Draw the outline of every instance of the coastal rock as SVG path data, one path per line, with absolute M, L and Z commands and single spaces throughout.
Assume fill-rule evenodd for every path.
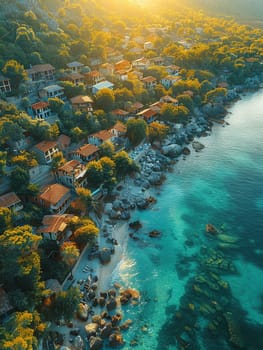
M 132 320 L 130 319 L 126 320 L 123 324 L 120 325 L 120 329 L 123 330 L 127 330 L 130 326 L 132 324 Z
M 202 111 L 206 116 L 211 117 L 220 117 L 225 116 L 226 112 L 226 110 L 223 104 L 224 103 L 215 103 L 213 104 L 209 103 L 204 106 L 203 105 Z
M 119 333 L 114 333 L 110 335 L 109 340 L 109 346 L 115 348 L 120 346 L 124 344 L 124 341 L 122 335 Z
M 121 212 L 121 214 L 120 218 L 123 220 L 129 220 L 131 215 L 130 216 L 130 212 L 127 210 L 125 210 Z
M 99 350 L 103 348 L 103 340 L 99 337 L 97 337 L 91 336 L 89 340 L 89 344 L 90 350 Z
M 191 152 L 189 148 L 188 147 L 184 147 L 182 153 L 185 155 L 189 155 Z
M 206 225 L 206 232 L 209 233 L 216 234 L 218 233 L 218 229 L 213 225 L 209 223 L 207 224 Z
M 117 302 L 115 298 L 111 297 L 108 302 L 107 301 L 106 307 L 108 311 L 111 311 L 117 307 Z
M 85 321 L 88 319 L 89 307 L 87 304 L 80 303 L 78 307 L 77 314 L 77 316 L 80 320 Z
M 152 238 L 155 238 L 160 236 L 161 232 L 157 230 L 153 230 L 149 232 L 148 236 Z
M 98 328 L 98 324 L 96 323 L 87 323 L 89 324 L 85 325 L 85 330 L 87 334 L 88 338 L 89 337 L 93 335 L 96 335 L 96 332 Z
M 74 340 L 73 343 L 74 349 L 76 350 L 80 350 L 84 349 L 84 342 L 80 335 L 77 335 Z
M 99 297 L 98 300 L 98 304 L 100 307 L 104 307 L 106 303 L 106 302 L 105 298 L 101 297 Z
M 205 146 L 201 143 L 197 141 L 194 141 L 192 144 L 193 149 L 197 152 L 201 151 Z
M 110 262 L 111 258 L 111 252 L 110 248 L 101 248 L 103 249 L 99 251 L 99 258 L 102 264 L 106 264 Z
M 137 220 L 136 221 L 129 223 L 129 227 L 135 230 L 135 231 L 139 230 L 142 226 L 141 222 Z
M 113 331 L 113 327 L 111 322 L 107 322 L 101 330 L 101 337 L 104 338 L 108 338 L 111 334 Z
M 169 144 L 171 145 L 164 146 L 162 147 L 162 151 L 164 155 L 166 155 L 170 157 L 175 157 L 181 154 L 182 150 L 182 146 L 181 146 L 177 144 Z
M 121 321 L 122 317 L 123 316 L 119 313 L 115 314 L 117 315 L 113 315 L 111 320 L 112 324 L 114 327 Z

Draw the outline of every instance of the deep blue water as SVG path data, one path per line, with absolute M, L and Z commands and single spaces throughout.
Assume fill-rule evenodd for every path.
M 263 349 L 263 157 L 263 90 L 256 93 L 245 96 L 231 107 L 227 116 L 228 126 L 214 125 L 211 136 L 199 139 L 206 147 L 199 153 L 192 151 L 186 160 L 181 159 L 174 167 L 174 172 L 167 174 L 167 179 L 164 185 L 153 192 L 158 202 L 149 210 L 135 212 L 133 218 L 142 221 L 143 227 L 139 233 L 140 241 L 129 240 L 123 259 L 116 270 L 114 278 L 124 284 L 137 289 L 141 292 L 141 302 L 137 305 L 127 307 L 125 317 L 133 319 L 134 323 L 130 330 L 124 335 L 126 342 L 125 349 L 151 350 L 181 349 L 188 345 L 187 349 L 237 349 L 234 336 L 240 337 L 240 348 L 258 350 Z M 217 277 L 229 283 L 229 287 L 215 292 L 206 284 L 200 284 L 201 288 L 209 293 L 208 298 L 193 291 L 196 276 L 202 274 L 212 282 L 211 271 L 203 267 L 202 262 L 206 257 L 207 246 L 213 248 L 215 252 L 223 253 L 223 258 L 234 264 L 237 272 L 215 270 Z M 205 232 L 206 223 L 212 223 L 226 236 L 239 241 L 227 248 L 222 246 L 223 241 Z M 160 238 L 149 238 L 147 233 L 153 229 L 159 229 L 162 233 Z M 214 309 L 209 312 L 204 312 L 203 307 L 206 303 Z M 211 324 L 216 325 L 216 329 L 211 331 Z M 135 341 L 137 345 L 131 346 L 130 341 Z M 220 306 L 215 312 L 215 304 Z M 231 331 L 235 334 L 231 341 Z

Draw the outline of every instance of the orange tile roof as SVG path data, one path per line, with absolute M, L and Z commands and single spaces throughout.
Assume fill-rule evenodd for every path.
M 43 201 L 54 205 L 58 203 L 64 196 L 70 193 L 70 189 L 60 184 L 56 183 L 54 184 L 52 184 L 45 187 L 44 188 L 39 196 L 39 199 L 43 200 Z
M 89 103 L 93 103 L 93 101 L 90 96 L 84 95 L 77 95 L 79 96 L 72 97 L 70 100 L 72 104 L 80 104 Z
M 43 141 L 34 146 L 40 150 L 40 151 L 45 152 L 52 148 L 57 146 L 57 142 L 55 141 Z
M 42 226 L 37 229 L 38 234 L 39 233 L 55 233 L 60 231 L 61 232 L 66 228 L 67 224 L 72 217 L 74 217 L 75 216 L 71 214 L 67 214 L 61 215 L 62 214 L 58 214 L 56 215 L 45 215 L 42 220 Z
M 147 119 L 148 119 L 156 115 L 157 114 L 156 111 L 153 110 L 153 109 L 147 108 L 149 109 L 146 109 L 136 114 L 139 116 L 141 116 Z
M 86 144 L 82 146 L 73 153 L 77 153 L 85 157 L 87 157 L 93 154 L 99 150 L 100 149 L 96 146 L 92 144 Z
M 98 132 L 91 135 L 92 136 L 97 138 L 103 141 L 105 141 L 109 140 L 112 136 L 112 134 L 107 130 L 102 130 Z
M 157 79 L 155 77 L 151 76 L 147 76 L 143 78 L 142 77 L 141 81 L 147 83 L 149 83 L 157 81 Z
M 37 109 L 41 109 L 45 108 L 49 106 L 49 103 L 47 102 L 41 101 L 36 103 L 35 103 L 31 105 L 32 109 L 37 110 Z
M 124 116 L 128 114 L 128 112 L 121 109 L 116 109 L 111 112 L 111 113 L 117 116 Z
M 177 103 L 178 101 L 178 100 L 168 95 L 166 95 L 164 96 L 159 99 L 163 102 Z
M 87 76 L 95 78 L 96 77 L 100 77 L 101 75 L 101 73 L 99 71 L 95 70 L 89 72 L 85 75 Z
M 10 192 L 5 194 L 1 196 L 0 197 L 0 207 L 5 207 L 7 208 L 17 203 L 20 203 L 21 201 L 17 195 L 13 192 Z
M 84 170 L 85 166 L 86 165 L 81 164 L 78 160 L 71 160 L 69 161 L 63 165 L 58 168 L 58 170 L 63 171 L 69 174 L 72 174 L 76 168 L 83 168 Z
M 114 129 L 118 131 L 118 132 L 125 133 L 127 130 L 126 126 L 122 123 L 118 122 L 110 129 Z

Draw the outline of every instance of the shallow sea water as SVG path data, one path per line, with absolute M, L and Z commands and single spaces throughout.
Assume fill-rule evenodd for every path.
M 263 183 L 263 91 L 245 96 L 231 107 L 226 118 L 230 126 L 214 125 L 211 136 L 199 139 L 206 147 L 199 153 L 192 151 L 186 160 L 181 159 L 174 167 L 174 172 L 168 174 L 164 186 L 152 192 L 158 201 L 150 210 L 134 212 L 132 220 L 140 220 L 143 225 L 138 234 L 139 241 L 129 240 L 121 261 L 114 272 L 113 281 L 120 281 L 123 285 L 138 289 L 141 293 L 141 302 L 137 305 L 129 305 L 125 311 L 125 318 L 131 318 L 134 322 L 130 330 L 124 333 L 126 344 L 123 349 L 160 350 L 182 349 L 188 344 L 187 349 L 207 349 L 211 350 L 236 349 L 230 339 L 230 331 L 225 316 L 227 312 L 234 320 L 234 331 L 241 336 L 243 349 L 254 350 L 263 350 Z M 208 315 L 200 311 L 205 302 L 204 297 L 198 297 L 193 292 L 193 277 L 208 272 L 199 264 L 205 247 L 213 247 L 217 252 L 219 240 L 207 234 L 204 229 L 207 223 L 212 223 L 225 234 L 239 238 L 236 248 L 219 250 L 236 266 L 236 273 L 218 273 L 220 278 L 229 283 L 225 301 L 221 293 L 213 295 L 214 299 L 207 299 L 207 303 L 224 305 L 223 310 Z M 147 233 L 154 229 L 161 230 L 161 238 L 149 238 Z M 207 325 L 218 317 L 217 330 L 213 333 L 208 330 Z M 180 307 L 193 303 L 195 308 L 192 314 Z M 184 315 L 178 320 L 175 315 L 179 310 Z M 129 344 L 136 341 L 136 346 Z

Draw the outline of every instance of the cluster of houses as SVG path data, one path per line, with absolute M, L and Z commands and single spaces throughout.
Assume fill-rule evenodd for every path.
M 37 155 L 39 165 L 29 170 L 30 182 L 40 184 L 40 193 L 32 201 L 41 207 L 46 209 L 50 214 L 43 217 L 42 226 L 36 230 L 44 237 L 61 242 L 67 238 L 67 224 L 69 216 L 65 213 L 74 199 L 77 187 L 87 187 L 86 171 L 88 162 L 99 158 L 99 146 L 104 142 L 109 141 L 116 145 L 125 144 L 126 130 L 124 122 L 131 117 L 139 117 L 150 123 L 157 118 L 164 103 L 171 103 L 177 106 L 177 100 L 168 95 L 146 108 L 139 102 L 127 102 L 125 109 L 116 109 L 111 112 L 119 121 L 109 130 L 102 130 L 88 136 L 87 142 L 74 149 L 70 148 L 71 140 L 69 136 L 61 134 L 56 141 L 43 141 L 33 146 L 26 140 L 21 140 L 14 145 L 17 150 L 29 149 Z M 156 77 L 148 76 L 143 76 L 143 71 L 154 64 L 164 65 L 164 59 L 160 57 L 153 59 L 140 58 L 131 62 L 123 59 L 115 63 L 107 63 L 101 64 L 92 70 L 79 62 L 72 62 L 68 64 L 64 74 L 59 81 L 68 81 L 76 85 L 83 83 L 91 95 L 104 88 L 114 89 L 114 84 L 109 80 L 113 77 L 123 81 L 135 76 L 140 80 L 145 88 L 149 90 L 153 89 L 157 83 Z M 65 101 L 64 89 L 56 78 L 55 68 L 50 64 L 38 64 L 27 69 L 29 92 L 37 92 L 37 100 L 30 104 L 29 115 L 34 119 L 49 121 L 52 114 L 49 104 L 48 99 L 57 97 Z M 19 220 L 23 209 L 22 200 L 12 191 L 0 196 L 0 207 L 5 207 L 11 209 Z M 68 102 L 73 111 L 79 111 L 89 113 L 93 113 L 93 99 L 88 95 L 79 95 L 71 98 Z M 167 89 L 179 78 L 179 67 L 172 65 L 166 65 L 167 75 L 161 82 Z M 67 162 L 51 173 L 51 166 L 54 156 L 59 152 L 63 152 Z M 9 79 L 0 75 L 0 91 L 9 94 L 12 88 Z M 45 171 L 52 175 L 46 183 L 41 183 L 41 175 Z

